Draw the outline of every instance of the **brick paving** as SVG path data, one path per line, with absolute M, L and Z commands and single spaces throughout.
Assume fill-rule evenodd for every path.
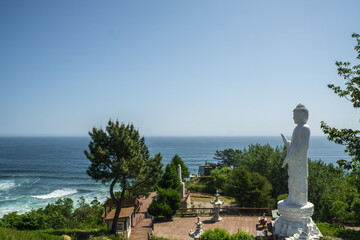
M 140 204 L 141 203 L 139 212 L 135 214 L 135 219 L 143 219 L 136 226 L 132 228 L 131 233 L 129 240 L 146 240 L 148 231 L 151 227 L 152 221 L 151 223 L 151 218 L 145 218 L 145 214 L 146 214 L 148 208 L 156 194 L 155 192 L 152 192 L 148 198 L 143 198 L 139 199 Z
M 139 199 L 139 202 L 143 204 L 140 205 L 140 208 L 139 213 L 143 213 L 147 212 L 147 210 L 152 201 L 155 197 L 156 196 L 156 192 L 152 192 L 152 194 L 151 192 L 148 198 L 142 197 L 144 198 Z
M 138 224 L 133 228 L 131 234 L 129 238 L 131 240 L 147 240 L 148 238 L 148 232 L 150 228 L 151 230 L 151 218 L 145 218 Z
M 195 217 L 174 217 L 172 221 L 159 223 L 154 223 L 154 230 L 153 232 L 155 236 L 168 238 L 174 240 L 184 240 L 191 239 L 188 234 L 190 229 L 195 232 L 196 227 L 195 223 L 198 219 Z M 241 230 L 256 236 L 256 226 L 259 222 L 258 217 L 250 216 L 223 216 L 223 221 L 221 222 L 213 223 L 210 221 L 212 217 L 201 217 L 201 221 L 203 222 L 202 229 L 213 229 L 217 227 L 220 228 L 225 229 L 232 234 L 237 232 Z M 268 221 L 271 222 L 271 217 L 267 217 Z

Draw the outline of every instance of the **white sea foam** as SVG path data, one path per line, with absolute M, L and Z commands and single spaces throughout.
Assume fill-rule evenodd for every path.
M 12 180 L 0 180 L 0 191 L 5 191 L 10 189 L 16 187 L 16 185 L 14 181 Z
M 65 188 L 64 189 L 56 190 L 48 194 L 42 195 L 32 196 L 32 197 L 40 199 L 47 199 L 61 197 L 68 195 L 71 195 L 77 193 L 78 191 L 73 189 Z

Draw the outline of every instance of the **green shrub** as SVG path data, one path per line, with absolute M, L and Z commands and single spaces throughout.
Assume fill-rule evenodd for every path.
M 169 205 L 165 202 L 161 202 L 156 200 L 154 200 L 151 204 L 148 209 L 148 213 L 154 216 L 159 217 L 165 217 L 166 219 L 170 219 L 175 213 L 177 211 L 172 210 Z
M 283 200 L 285 200 L 288 196 L 288 194 L 282 194 L 277 197 L 277 202 Z
M 239 166 L 241 167 L 236 168 L 230 173 L 225 186 L 225 195 L 235 197 L 236 201 L 243 207 L 267 207 L 272 206 L 274 201 L 270 196 L 272 187 L 268 180 L 257 172 L 251 173 L 243 166 Z
M 253 240 L 254 238 L 249 234 L 243 231 L 240 231 L 236 233 L 231 236 L 231 240 Z
M 358 224 L 360 223 L 360 200 L 359 198 L 355 198 L 352 203 L 351 206 L 352 213 L 355 219 Z
M 318 227 L 323 236 L 334 237 L 340 238 L 346 240 L 351 240 L 360 239 L 360 231 L 356 231 L 351 229 L 344 229 L 339 226 L 340 225 L 325 223 L 317 223 L 317 227 Z
M 207 193 L 212 194 L 216 193 L 217 188 L 215 187 L 214 182 L 214 178 L 209 176 L 202 176 L 204 177 L 200 177 L 196 184 L 193 184 L 189 189 L 190 191 L 195 192 Z
M 226 230 L 218 228 L 213 229 L 215 230 L 209 229 L 205 230 L 203 233 L 201 237 L 201 240 L 220 240 L 218 239 L 225 240 L 231 240 L 231 236 Z
M 62 240 L 64 239 L 60 236 L 56 236 L 46 233 L 44 233 L 40 231 L 23 231 L 12 229 L 0 227 L 0 239 L 3 240 L 30 240 Z
M 157 217 L 162 216 L 166 218 L 167 219 L 169 219 L 177 212 L 175 211 L 179 209 L 180 205 L 181 196 L 177 189 L 161 189 L 161 187 L 158 191 L 158 195 L 157 200 L 154 200 L 150 205 L 148 209 L 148 212 L 152 215 Z
M 94 199 L 91 203 L 91 204 L 86 203 L 84 197 L 80 197 L 79 201 L 78 199 L 79 206 L 74 212 L 74 220 L 82 225 L 85 225 L 93 227 L 97 226 L 102 224 L 102 220 L 101 216 L 102 216 L 104 210 L 99 201 L 95 197 Z
M 3 216 L 3 218 L 1 220 L 1 225 L 2 227 L 11 228 L 15 227 L 18 223 L 22 221 L 22 217 L 15 211 L 13 212 L 12 212 Z
M 0 220 L 0 226 L 11 228 L 15 228 L 19 230 L 29 230 L 52 229 L 72 229 L 78 227 L 84 228 L 97 227 L 103 225 L 101 217 L 103 210 L 99 202 L 95 199 L 89 204 L 85 203 L 85 198 L 80 198 L 79 202 L 81 206 L 73 211 L 73 201 L 68 198 L 64 199 L 59 199 L 53 204 L 48 204 L 45 209 L 41 208 L 36 210 L 32 210 L 23 214 L 19 214 L 16 212 L 12 212 L 3 216 Z
M 210 173 L 210 174 L 213 178 L 213 186 L 218 190 L 224 190 L 225 183 L 228 178 L 230 173 L 232 172 L 232 168 L 228 167 L 224 167 L 220 169 L 213 169 Z

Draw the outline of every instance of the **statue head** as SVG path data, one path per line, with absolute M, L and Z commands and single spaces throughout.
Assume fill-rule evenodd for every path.
M 309 113 L 308 114 L 308 109 L 302 104 L 298 104 L 294 110 L 293 111 L 294 115 L 293 118 L 295 123 L 298 124 L 305 124 L 307 122 Z

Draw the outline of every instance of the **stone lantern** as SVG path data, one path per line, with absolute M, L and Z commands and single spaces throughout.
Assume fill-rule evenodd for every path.
M 218 222 L 222 221 L 222 219 L 219 214 L 221 209 L 221 205 L 224 203 L 219 199 L 220 194 L 219 194 L 217 189 L 215 196 L 216 197 L 215 200 L 211 201 L 210 203 L 214 205 L 213 211 L 214 213 L 213 219 L 212 217 L 211 221 L 214 222 Z
M 202 224 L 201 220 L 200 222 L 200 218 L 198 215 L 198 219 L 196 223 L 195 222 L 196 226 L 196 229 L 193 233 L 191 229 L 189 232 L 189 235 L 190 237 L 195 239 L 196 240 L 200 240 L 201 238 L 202 233 L 203 235 L 203 230 L 201 226 Z

